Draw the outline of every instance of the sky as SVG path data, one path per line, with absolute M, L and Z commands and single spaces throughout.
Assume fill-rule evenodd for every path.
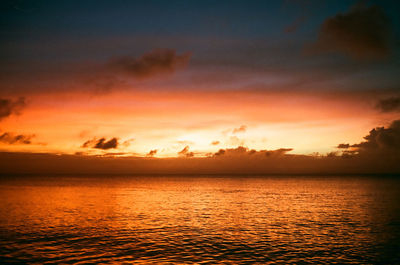
M 13 0 L 0 3 L 0 152 L 7 154 L 38 154 L 86 157 L 184 158 L 195 159 L 225 156 L 233 152 L 245 155 L 257 154 L 264 158 L 270 151 L 281 157 L 364 157 L 367 153 L 397 159 L 400 151 L 399 115 L 400 111 L 400 4 L 396 1 L 321 1 L 303 0 L 269 1 L 35 1 Z

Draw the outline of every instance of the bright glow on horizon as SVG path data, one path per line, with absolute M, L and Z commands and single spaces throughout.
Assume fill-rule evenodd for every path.
M 262 93 L 255 99 L 252 93 L 213 93 L 212 98 L 207 92 L 161 92 L 159 93 L 138 91 L 132 94 L 124 92 L 95 96 L 84 94 L 69 94 L 67 98 L 61 94 L 55 95 L 31 95 L 29 105 L 21 115 L 9 118 L 3 121 L 3 127 L 12 132 L 23 134 L 35 134 L 31 145 L 1 145 L 1 149 L 7 151 L 47 152 L 100 154 L 107 153 L 128 153 L 124 155 L 146 156 L 150 150 L 156 150 L 155 157 L 176 157 L 180 151 L 187 146 L 197 157 L 216 152 L 222 148 L 234 148 L 238 146 L 245 146 L 251 149 L 262 150 L 270 150 L 282 148 L 293 148 L 292 154 L 310 154 L 316 152 L 325 153 L 336 151 L 335 146 L 344 142 L 356 143 L 361 141 L 363 136 L 375 125 L 373 110 L 369 111 L 351 101 L 336 100 L 329 97 L 319 98 L 300 93 L 290 96 L 278 93 Z M 81 147 L 87 140 L 104 138 L 107 140 L 118 137 L 119 147 L 105 150 Z M 347 113 L 341 112 L 346 107 Z

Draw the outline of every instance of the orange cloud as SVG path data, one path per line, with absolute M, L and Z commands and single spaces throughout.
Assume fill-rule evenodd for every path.
M 215 141 L 211 142 L 211 145 L 216 145 L 220 144 L 220 141 Z
M 155 154 L 156 156 L 156 154 L 158 150 L 156 149 L 152 150 L 151 149 L 147 155 L 149 157 L 153 157 Z
M 194 155 L 194 153 L 193 152 L 189 152 L 189 146 L 185 146 L 182 150 L 178 152 L 179 157 L 180 156 L 189 157 L 193 157 Z
M 232 132 L 234 134 L 239 133 L 246 132 L 247 126 L 245 125 L 243 125 L 238 128 L 234 128 Z

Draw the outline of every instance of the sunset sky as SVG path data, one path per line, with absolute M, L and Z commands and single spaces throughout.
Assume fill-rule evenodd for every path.
M 325 155 L 332 152 L 354 154 L 370 147 L 371 137 L 364 138 L 377 126 L 385 137 L 377 138 L 379 148 L 394 147 L 396 153 L 400 148 L 400 126 L 397 122 L 400 111 L 400 6 L 397 1 L 311 1 L 304 0 L 268 1 L 16 1 L 2 1 L 0 25 L 0 151 L 88 156 L 95 155 L 145 157 L 210 157 L 221 150 L 235 150 L 240 146 L 255 151 L 276 150 L 295 155 Z

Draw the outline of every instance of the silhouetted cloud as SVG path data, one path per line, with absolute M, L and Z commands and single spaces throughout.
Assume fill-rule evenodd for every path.
M 341 149 L 348 149 L 350 146 L 350 144 L 346 144 L 342 143 L 343 144 L 339 144 L 336 148 Z
M 115 138 L 113 138 L 109 140 L 108 141 L 104 138 L 97 139 L 95 138 L 91 140 L 86 141 L 82 146 L 82 147 L 89 148 L 103 149 L 104 150 L 116 148 L 118 147 L 118 139 L 114 137 Z
M 316 52 L 342 52 L 354 58 L 363 59 L 380 58 L 389 54 L 390 50 L 390 43 L 392 35 L 392 29 L 390 21 L 385 14 L 382 8 L 378 6 L 367 6 L 363 4 L 359 4 L 351 8 L 350 12 L 338 14 L 325 20 L 322 25 L 319 32 L 317 41 L 313 47 Z
M 250 149 L 246 147 L 242 146 L 238 146 L 237 148 L 233 148 L 221 149 L 213 155 L 216 156 L 232 156 L 257 155 L 268 156 L 266 157 L 273 156 L 280 156 L 284 155 L 288 152 L 294 150 L 291 148 L 282 148 L 274 150 L 261 150 L 257 151 L 253 149 Z
M 14 101 L 10 99 L 8 99 L 0 98 L 0 120 L 9 116 L 13 114 L 19 114 L 19 113 L 23 107 L 24 108 L 26 104 L 25 102 L 25 98 L 23 97 L 21 97 Z
M 216 145 L 220 144 L 220 141 L 215 141 L 211 142 L 211 145 Z
M 194 156 L 194 153 L 193 152 L 189 152 L 189 146 L 185 146 L 182 150 L 178 152 L 178 154 L 179 156 L 192 157 Z
M 247 126 L 245 125 L 243 125 L 237 128 L 234 128 L 232 132 L 234 134 L 244 132 L 246 132 Z
M 26 144 L 24 145 L 32 144 L 32 143 L 31 139 L 35 136 L 33 135 L 28 135 L 16 134 L 8 132 L 6 132 L 0 135 L 0 142 L 6 143 L 9 144 Z
M 148 152 L 146 156 L 151 157 L 153 157 L 155 154 L 156 156 L 156 154 L 158 150 L 156 149 L 152 150 L 150 150 L 149 153 Z
M 268 150 L 264 151 L 266 156 L 280 156 L 284 155 L 288 152 L 289 152 L 293 150 L 292 148 L 281 148 L 279 149 L 267 151 Z
M 400 97 L 392 97 L 390 98 L 385 99 L 378 101 L 377 105 L 376 103 L 376 108 L 379 110 L 383 112 L 391 112 L 400 111 Z
M 178 69 L 185 67 L 191 57 L 191 53 L 185 53 L 178 55 L 175 50 L 169 49 L 157 49 L 152 51 L 145 54 L 138 58 L 134 58 L 129 56 L 112 59 L 107 65 L 108 68 L 118 73 L 120 73 L 136 78 L 147 78 L 155 75 L 162 74 L 172 74 Z
M 394 120 L 388 128 L 382 127 L 377 127 L 371 130 L 368 135 L 363 138 L 366 140 L 358 144 L 351 145 L 351 147 L 357 148 L 360 154 L 366 153 L 369 154 L 371 153 L 376 154 L 376 153 L 383 154 L 388 153 L 386 154 L 391 154 L 395 153 L 400 154 L 400 120 Z

